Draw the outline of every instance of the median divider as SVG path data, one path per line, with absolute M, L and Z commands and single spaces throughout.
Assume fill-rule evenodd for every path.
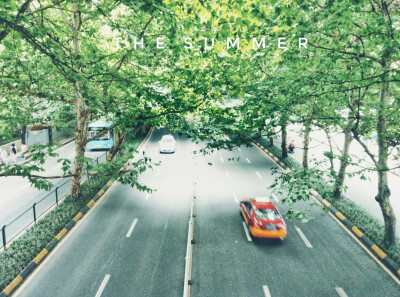
M 190 297 L 190 291 L 192 283 L 191 277 L 192 263 L 193 250 L 194 240 L 194 229 L 195 207 L 195 197 L 196 199 L 195 195 L 192 200 L 191 207 L 188 232 L 187 246 L 185 260 L 185 269 L 184 284 L 184 288 L 183 297 Z
M 62 239 L 76 224 L 93 206 L 104 194 L 112 185 L 116 179 L 110 179 L 102 189 L 83 207 L 81 211 L 76 214 L 69 222 L 46 246 L 28 265 L 28 266 L 17 275 L 0 294 L 0 297 L 8 297 L 29 275 L 46 257 L 56 246 Z M 138 152 L 142 146 L 149 138 L 152 133 L 153 129 L 151 129 L 146 137 L 142 142 L 138 148 Z M 119 170 L 126 170 L 129 165 L 129 161 Z
M 384 264 L 400 281 L 400 266 L 395 262 L 380 248 L 374 243 L 356 226 L 349 220 L 328 201 L 321 196 L 318 192 L 313 189 L 310 189 L 309 192 L 312 196 L 331 212 L 334 216 L 338 218 L 340 222 L 350 230 L 354 234 L 358 237 L 364 246 L 378 257 L 381 263 Z M 276 165 L 286 172 L 290 171 L 290 167 L 289 167 L 282 161 L 266 149 L 259 143 L 253 142 L 253 144 L 263 151 Z

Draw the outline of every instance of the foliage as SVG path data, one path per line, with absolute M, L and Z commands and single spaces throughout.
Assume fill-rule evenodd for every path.
M 111 178 L 108 174 L 92 176 L 89 181 L 82 184 L 81 199 L 74 199 L 69 196 L 64 199 L 61 204 L 42 218 L 31 228 L 26 231 L 22 236 L 17 239 L 4 251 L 0 255 L 0 290 L 1 292 L 28 264 L 65 226 L 95 195 Z M 119 170 L 126 160 L 132 157 L 127 149 L 122 157 L 116 158 L 113 164 L 113 170 Z M 135 149 L 142 142 L 148 130 L 142 132 L 128 145 Z M 142 189 L 147 191 L 147 186 Z

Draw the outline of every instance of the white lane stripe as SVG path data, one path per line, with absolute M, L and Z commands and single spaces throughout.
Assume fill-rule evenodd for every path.
M 340 297 L 348 297 L 348 296 L 345 292 L 341 287 L 337 287 L 335 288 Z
M 160 170 L 159 169 L 156 173 L 156 177 L 157 176 L 160 174 Z
M 239 152 L 241 152 L 241 149 L 238 147 Z
M 276 202 L 279 202 L 279 200 L 275 194 L 271 194 L 271 195 Z
M 149 200 L 147 199 L 151 196 L 150 195 L 148 192 L 146 196 L 145 195 L 145 200 Z
M 224 162 L 224 161 L 222 157 L 223 156 L 220 156 L 220 160 L 223 164 Z
M 230 174 L 228 170 L 225 170 L 226 175 L 230 180 Z
M 130 237 L 135 226 L 138 220 L 139 219 L 134 219 L 134 221 L 133 221 L 131 226 L 130 229 L 129 228 L 127 235 L 126 233 L 126 238 L 129 238 Z
M 251 236 L 250 238 L 249 232 L 247 226 L 245 222 L 241 222 L 243 223 L 243 225 L 246 235 L 248 241 L 252 241 Z
M 247 158 L 246 159 L 246 160 L 250 165 L 251 161 Z
M 259 172 L 257 170 L 256 172 L 257 176 L 261 179 L 263 179 Z
M 110 274 L 106 274 L 105 277 L 102 282 L 95 296 L 96 297 L 100 297 L 104 289 L 107 284 L 108 280 L 109 282 Z
M 236 203 L 239 203 L 237 196 L 235 192 L 233 192 L 233 196 Z
M 297 231 L 299 235 L 302 239 L 308 248 L 312 248 L 312 246 L 310 242 L 308 240 L 304 234 L 301 230 L 301 229 L 296 226 L 295 225 L 296 231 Z
M 271 295 L 269 291 L 268 286 L 264 285 L 266 286 L 263 286 L 263 289 L 265 297 L 271 297 Z

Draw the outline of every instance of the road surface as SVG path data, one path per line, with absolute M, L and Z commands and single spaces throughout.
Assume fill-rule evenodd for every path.
M 400 287 L 329 215 L 316 206 L 312 211 L 315 221 L 311 224 L 304 224 L 294 221 L 288 222 L 288 238 L 283 241 L 252 240 L 247 237 L 239 211 L 238 201 L 245 197 L 265 195 L 267 186 L 274 180 L 269 170 L 275 165 L 256 147 L 243 147 L 232 152 L 222 151 L 194 158 L 192 153 L 194 146 L 189 139 L 175 135 L 177 146 L 175 154 L 161 155 L 158 151 L 158 142 L 165 131 L 159 130 L 154 132 L 145 148 L 147 157 L 162 161 L 162 165 L 146 172 L 140 178 L 141 182 L 158 190 L 150 194 L 115 183 L 98 204 L 74 229 L 14 295 L 19 297 L 130 296 L 150 297 L 159 296 L 182 297 L 189 214 L 192 197 L 196 196 L 196 216 L 195 221 L 191 297 L 240 296 L 244 297 L 321 296 L 366 296 L 377 297 L 400 296 Z M 230 157 L 241 157 L 238 162 L 228 161 Z M 284 212 L 286 207 L 277 202 L 278 207 Z

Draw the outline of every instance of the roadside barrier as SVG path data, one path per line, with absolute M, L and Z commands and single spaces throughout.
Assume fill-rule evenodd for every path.
M 43 214 L 44 214 L 54 206 L 59 204 L 70 192 L 70 179 L 58 185 L 55 183 L 55 189 L 51 191 L 25 211 L 12 220 L 8 223 L 2 226 L 1 232 L 0 251 L 2 248 L 7 249 L 7 244 L 11 242 L 20 235 L 33 224 L 37 222 Z M 108 153 L 107 151 L 95 159 L 88 165 L 92 166 L 97 165 L 106 161 L 107 159 Z M 91 178 L 87 173 L 82 176 L 82 183 Z

